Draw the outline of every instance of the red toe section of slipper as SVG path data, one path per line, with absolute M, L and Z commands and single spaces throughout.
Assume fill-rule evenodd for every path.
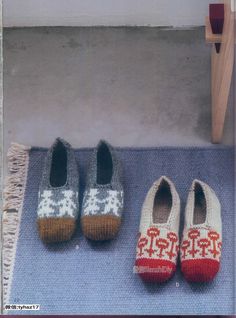
M 182 261 L 181 265 L 181 269 L 187 281 L 192 282 L 208 282 L 214 279 L 214 278 L 219 270 L 220 264 L 218 261 L 211 259 L 196 259 L 192 260 L 186 260 Z
M 161 283 L 166 281 L 171 278 L 174 273 L 176 269 L 176 265 L 170 261 L 157 259 L 149 259 L 144 258 L 140 259 L 137 259 L 135 263 L 136 271 L 144 281 L 151 282 L 156 282 Z

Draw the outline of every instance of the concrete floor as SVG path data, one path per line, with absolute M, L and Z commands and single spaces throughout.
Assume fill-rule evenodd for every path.
M 94 146 L 100 138 L 104 138 L 117 146 L 158 146 L 162 145 L 175 146 L 210 146 L 211 117 L 210 102 L 210 53 L 211 47 L 205 44 L 203 27 L 189 30 L 181 30 L 153 28 L 47 28 L 20 28 L 4 30 L 4 138 L 6 151 L 11 141 L 36 146 L 49 146 L 57 135 L 63 137 L 75 146 Z M 223 144 L 233 144 L 233 101 L 231 95 L 226 121 Z

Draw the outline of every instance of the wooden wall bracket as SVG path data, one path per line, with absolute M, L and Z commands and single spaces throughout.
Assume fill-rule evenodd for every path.
M 207 16 L 205 20 L 205 36 L 206 42 L 211 44 L 220 43 L 222 42 L 222 34 L 214 34 L 212 31 L 212 29 L 209 16 Z

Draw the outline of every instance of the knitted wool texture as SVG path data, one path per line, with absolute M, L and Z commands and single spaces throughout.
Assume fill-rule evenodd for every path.
M 136 255 L 135 270 L 145 281 L 158 282 L 163 282 L 171 278 L 176 269 L 176 265 L 179 248 L 179 237 L 178 233 L 179 229 L 180 213 L 180 199 L 173 183 L 166 177 L 162 177 L 154 183 L 148 192 L 142 208 L 141 218 L 139 232 L 139 238 L 136 249 Z M 163 183 L 168 184 L 171 197 L 171 208 L 163 213 L 169 213 L 166 215 L 167 221 L 166 223 L 155 223 L 154 218 L 154 213 L 155 199 L 162 187 Z M 161 191 L 159 196 L 162 196 Z
M 98 145 L 93 152 L 90 165 L 88 172 L 85 192 L 83 200 L 81 223 L 83 232 L 86 237 L 92 240 L 108 240 L 114 238 L 117 234 L 119 230 L 121 222 L 121 218 L 123 210 L 123 204 L 124 196 L 123 187 L 121 181 L 121 166 L 115 154 L 112 146 L 105 141 L 100 141 Z M 100 151 L 102 153 L 100 159 Z
M 189 193 L 185 213 L 185 223 L 181 246 L 181 269 L 186 279 L 191 282 L 207 282 L 212 280 L 216 275 L 219 270 L 222 244 L 222 232 L 221 209 L 219 201 L 215 193 L 208 185 L 203 182 L 198 180 L 194 180 Z M 201 190 L 203 199 L 201 200 L 205 202 L 205 220 L 200 223 L 194 222 L 195 214 L 200 212 L 196 210 L 196 197 L 197 187 Z
M 38 196 L 37 224 L 40 237 L 45 243 L 49 243 L 65 241 L 69 240 L 74 232 L 78 215 L 79 205 L 78 199 L 79 195 L 79 177 L 78 168 L 74 152 L 70 145 L 62 139 L 57 138 L 53 145 L 48 151 L 45 160 L 44 168 Z M 61 171 L 65 171 L 66 176 L 63 176 L 65 183 L 63 184 L 58 183 L 57 175 L 53 181 L 52 170 L 55 165 L 56 169 L 55 173 L 59 175 Z M 59 146 L 66 160 L 61 161 L 61 155 L 55 155 L 59 148 Z

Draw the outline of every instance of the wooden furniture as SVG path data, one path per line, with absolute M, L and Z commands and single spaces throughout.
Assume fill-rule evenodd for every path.
M 235 0 L 224 0 L 224 22 L 222 34 L 214 34 L 212 28 L 209 17 L 206 18 L 206 40 L 208 43 L 212 43 L 212 50 L 211 57 L 212 61 L 211 70 L 211 77 L 212 113 L 212 143 L 220 143 L 222 138 L 226 112 L 230 90 L 233 70 L 234 62 L 234 18 L 235 14 L 234 9 L 234 4 Z M 218 53 L 216 49 L 216 43 L 221 43 L 220 48 Z

